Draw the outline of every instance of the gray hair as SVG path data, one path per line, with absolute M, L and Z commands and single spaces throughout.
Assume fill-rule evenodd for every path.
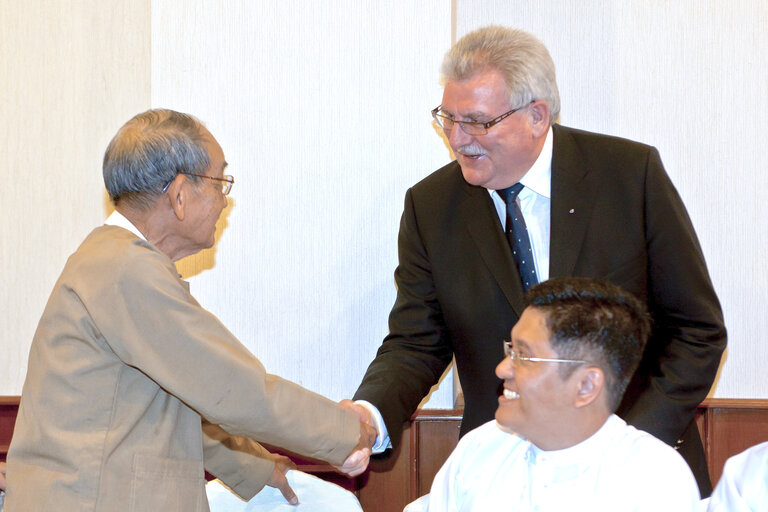
M 560 110 L 560 101 L 554 64 L 550 55 L 543 43 L 530 34 L 521 30 L 498 26 L 488 26 L 471 32 L 462 37 L 445 55 L 441 69 L 441 83 L 464 80 L 473 76 L 477 73 L 489 69 L 495 69 L 503 75 L 510 97 L 510 108 L 518 107 L 526 105 L 535 100 L 543 100 L 548 104 L 550 111 L 550 124 L 557 120 Z
M 204 174 L 210 162 L 203 140 L 205 129 L 202 123 L 191 115 L 164 109 L 157 109 L 138 114 L 122 126 L 106 148 L 103 164 L 103 175 L 106 188 L 114 205 L 124 201 L 137 208 L 145 209 L 150 207 L 168 184 L 181 172 Z

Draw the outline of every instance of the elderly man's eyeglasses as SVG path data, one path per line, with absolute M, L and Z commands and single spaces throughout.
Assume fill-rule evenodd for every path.
M 561 359 L 546 358 L 530 357 L 518 354 L 514 351 L 512 343 L 509 341 L 504 341 L 504 354 L 511 359 L 512 363 L 516 365 L 529 362 L 536 363 L 556 363 L 579 364 L 588 364 L 588 362 L 583 360 Z
M 220 182 L 221 191 L 224 196 L 229 194 L 234 183 L 234 177 L 230 175 L 225 175 L 221 178 L 214 177 L 205 175 L 186 172 L 178 172 L 181 174 L 214 180 Z M 170 184 L 174 180 L 171 180 L 163 189 L 163 194 L 167 190 Z
M 467 121 L 459 121 L 455 120 L 453 115 L 445 114 L 441 109 L 442 105 L 437 107 L 430 112 L 437 123 L 445 132 L 450 132 L 457 123 L 466 134 L 474 136 L 487 134 L 489 129 L 523 108 L 534 102 L 535 100 L 527 104 L 508 111 L 487 122 Z

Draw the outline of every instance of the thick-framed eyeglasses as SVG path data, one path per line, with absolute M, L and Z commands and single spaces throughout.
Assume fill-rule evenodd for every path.
M 511 359 L 512 363 L 516 365 L 529 362 L 536 363 L 555 363 L 578 364 L 588 364 L 588 362 L 583 360 L 562 359 L 530 357 L 521 355 L 514 351 L 512 343 L 509 341 L 503 341 L 504 347 L 504 354 Z
M 222 194 L 226 196 L 230 193 L 232 186 L 234 183 L 234 177 L 230 175 L 225 175 L 221 178 L 214 177 L 205 175 L 186 172 L 178 172 L 181 174 L 214 180 L 219 182 L 221 189 Z M 165 186 L 162 191 L 164 194 L 170 184 L 174 180 L 170 180 Z
M 502 114 L 491 120 L 486 122 L 468 121 L 459 121 L 455 120 L 453 115 L 449 115 L 442 112 L 440 105 L 430 112 L 437 123 L 445 132 L 450 132 L 457 123 L 466 134 L 474 136 L 487 134 L 488 130 L 516 112 L 536 101 L 532 100 L 529 104 L 518 107 Z

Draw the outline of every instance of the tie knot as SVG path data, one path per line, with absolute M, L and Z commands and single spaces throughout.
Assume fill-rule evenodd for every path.
M 508 203 L 511 201 L 515 201 L 518 195 L 524 187 L 521 183 L 517 183 L 512 186 L 504 189 L 498 190 L 497 191 L 504 200 Z

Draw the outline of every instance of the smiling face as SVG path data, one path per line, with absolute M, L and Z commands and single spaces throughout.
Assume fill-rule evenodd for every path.
M 542 135 L 547 135 L 549 111 L 544 102 L 539 102 L 535 113 L 532 105 L 526 106 L 489 129 L 487 134 L 474 136 L 466 134 L 457 124 L 445 134 L 461 167 L 464 178 L 468 183 L 490 189 L 502 189 L 517 183 L 536 161 L 544 142 Z M 440 110 L 445 114 L 453 116 L 456 121 L 468 121 L 487 122 L 519 105 L 510 106 L 507 86 L 500 72 L 493 69 L 486 69 L 464 80 L 446 82 Z M 540 109 L 546 110 L 547 120 L 539 119 Z
M 524 361 L 513 361 L 506 356 L 496 367 L 496 375 L 504 381 L 504 392 L 499 398 L 495 418 L 499 425 L 526 438 L 542 449 L 561 449 L 565 437 L 562 430 L 569 428 L 569 419 L 573 414 L 579 388 L 580 372 L 576 371 L 564 380 L 559 371 L 559 363 Z M 535 308 L 527 307 L 511 331 L 511 342 L 516 353 L 521 356 L 558 359 L 558 355 L 550 345 L 550 332 L 546 323 L 546 314 Z

